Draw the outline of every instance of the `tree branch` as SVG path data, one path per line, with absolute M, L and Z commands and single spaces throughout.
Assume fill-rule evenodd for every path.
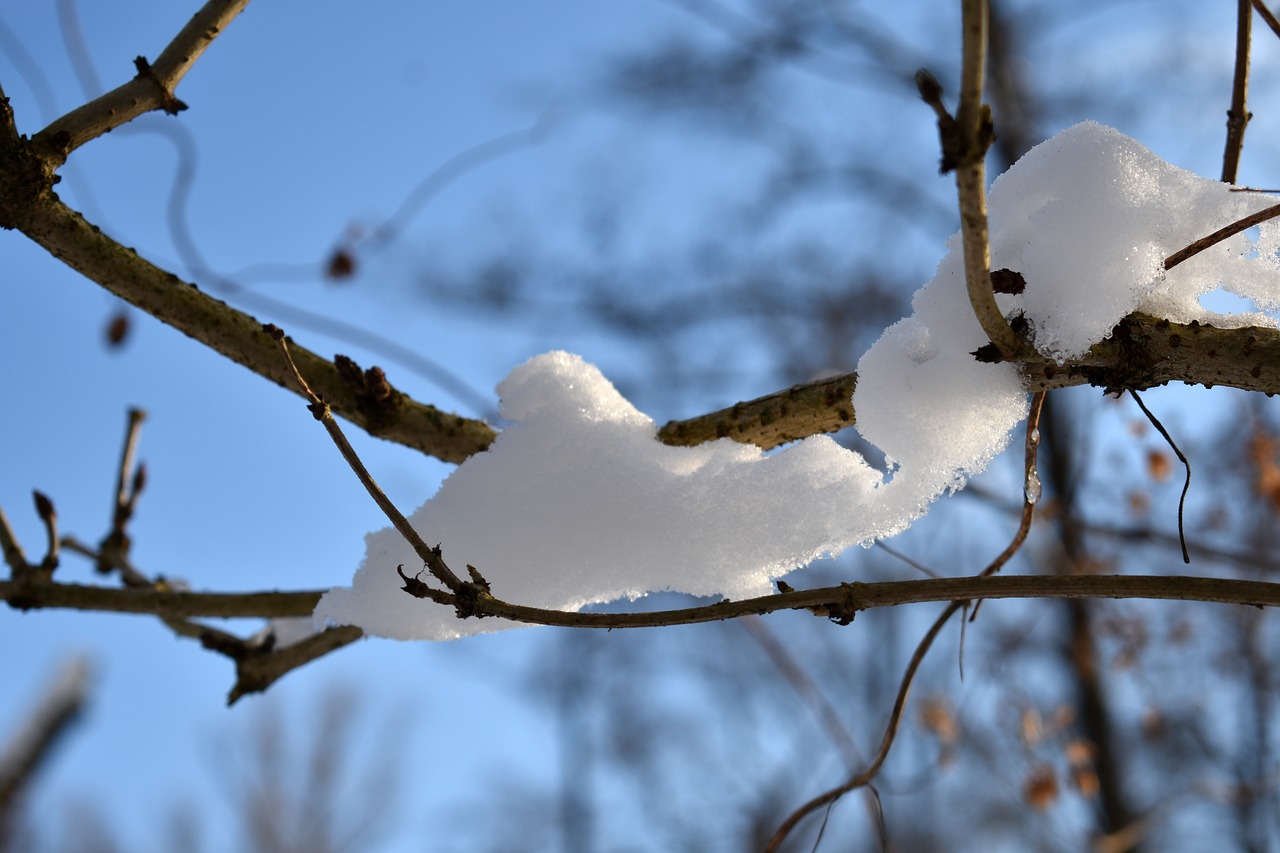
M 0 844 L 9 849 L 5 833 L 14 814 L 17 802 L 53 749 L 77 718 L 87 700 L 90 670 L 86 660 L 77 658 L 66 662 L 50 681 L 40 699 L 17 734 L 0 751 Z
M 708 414 L 680 421 L 670 421 L 658 431 L 658 439 L 668 445 L 691 446 L 724 437 L 768 449 L 811 435 L 834 432 L 854 424 L 855 417 L 851 399 L 856 386 L 856 372 L 803 384 Z
M 990 110 L 982 101 L 986 64 L 988 11 L 987 0 L 962 0 L 963 50 L 959 100 L 956 116 L 956 133 L 962 155 L 957 158 L 955 171 L 964 255 L 965 280 L 971 305 L 979 322 L 991 341 L 1007 360 L 1025 349 L 996 304 L 990 277 L 990 257 L 985 180 L 985 155 L 994 135 Z
M 1025 385 L 1030 392 L 1085 385 L 1111 389 L 1133 388 L 1140 390 L 1176 382 L 1212 387 L 1217 385 L 1270 394 L 1280 394 L 1280 330 L 1267 327 L 1219 328 L 1198 323 L 1180 324 L 1139 313 L 1127 316 L 1107 339 L 1094 346 L 1083 357 L 1063 363 L 1027 357 L 1021 366 Z M 856 414 L 849 398 L 856 385 L 856 372 L 797 386 L 708 414 L 665 424 L 657 437 L 666 444 L 685 446 L 725 437 L 769 449 L 808 435 L 834 432 L 856 423 Z
M 30 203 L 16 226 L 56 257 L 121 298 L 238 363 L 284 387 L 295 389 L 290 371 L 259 321 L 205 294 L 196 287 L 159 268 L 107 237 L 48 191 Z M 375 436 L 395 441 L 446 461 L 459 462 L 488 446 L 496 432 L 482 421 L 463 418 L 414 401 L 391 386 L 377 369 L 362 372 L 351 360 L 340 356 L 331 362 L 295 345 L 292 351 L 299 369 L 313 389 L 339 414 Z
M 262 618 L 310 616 L 324 591 L 232 593 L 205 593 L 146 587 L 121 588 L 54 582 L 27 576 L 0 582 L 0 598 L 17 610 L 58 609 L 144 614 L 170 618 L 206 617 L 221 618 L 256 617 Z
M 1238 0 L 1235 63 L 1234 68 L 1231 105 L 1227 115 L 1227 134 L 1224 151 L 1222 181 L 1231 184 L 1236 183 L 1239 162 L 1243 147 L 1245 131 L 1251 116 L 1246 106 L 1250 53 L 1252 10 L 1251 0 Z
M 581 612 L 550 610 L 506 603 L 488 595 L 479 595 L 474 607 L 476 616 L 504 618 L 525 623 L 596 629 L 658 627 L 726 620 L 749 614 L 761 615 L 784 610 L 809 610 L 834 617 L 862 610 L 928 602 L 1012 598 L 1041 598 L 1064 599 L 1101 598 L 1199 601 L 1264 607 L 1280 606 L 1280 584 L 1224 578 L 1138 575 L 1018 576 L 987 576 L 844 584 L 674 610 L 623 613 Z M 45 581 L 0 580 L 0 599 L 19 610 L 63 609 L 142 614 L 171 618 L 303 617 L 311 614 L 323 591 L 235 593 L 184 592 L 151 588 L 115 588 Z
M 174 89 L 202 54 L 220 33 L 247 5 L 249 0 L 208 0 L 161 53 L 153 64 L 141 57 L 135 60 L 136 76 L 128 82 L 81 106 L 56 120 L 34 137 L 33 142 L 60 165 L 72 151 L 89 141 L 150 111 L 159 110 L 174 114 L 187 107 L 174 96 Z

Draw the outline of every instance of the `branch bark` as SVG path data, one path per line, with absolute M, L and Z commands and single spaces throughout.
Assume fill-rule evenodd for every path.
M 69 266 L 140 309 L 277 384 L 294 391 L 295 383 L 273 340 L 262 331 L 262 323 L 214 298 L 113 241 L 48 191 L 29 204 L 16 227 Z M 348 358 L 325 359 L 295 344 L 291 348 L 299 369 L 313 389 L 333 407 L 334 411 L 373 435 L 409 446 L 446 461 L 458 462 L 487 447 L 496 434 L 484 421 L 463 418 L 412 400 L 387 383 L 383 376 L 358 369 Z
M 955 171 L 961 226 L 966 284 L 971 305 L 976 317 L 992 343 L 1006 359 L 1012 359 L 1025 348 L 1001 312 L 995 300 L 990 277 L 990 255 L 986 196 L 985 155 L 994 135 L 990 110 L 982 101 L 986 64 L 988 13 L 987 0 L 962 0 L 963 47 L 959 102 L 955 122 L 960 155 L 955 158 Z
M 70 112 L 56 120 L 34 137 L 33 142 L 60 165 L 76 148 L 148 112 L 159 110 L 174 114 L 187 107 L 173 95 L 177 85 L 218 35 L 247 5 L 250 0 L 208 0 L 152 63 L 139 56 L 135 61 L 137 73 L 133 79 Z
M 997 576 L 969 577 L 844 584 L 674 610 L 624 613 L 578 612 L 547 610 L 508 603 L 480 593 L 473 606 L 477 617 L 499 617 L 524 623 L 587 628 L 638 628 L 700 623 L 787 610 L 806 610 L 836 618 L 862 610 L 927 602 L 1011 598 L 1050 598 L 1054 599 L 1119 598 L 1198 601 L 1264 607 L 1280 606 L 1280 584 L 1232 579 L 1179 576 L 1080 575 L 1074 576 Z M 62 583 L 0 580 L 0 599 L 19 610 L 66 609 L 155 615 L 166 618 L 213 617 L 309 617 L 323 591 L 236 593 L 180 592 L 146 588 L 115 588 Z

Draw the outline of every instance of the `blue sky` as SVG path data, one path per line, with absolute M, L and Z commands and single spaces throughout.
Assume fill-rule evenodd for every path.
M 460 264 L 500 247 L 535 217 L 542 248 L 582 252 L 577 226 L 596 186 L 637 190 L 622 251 L 636 255 L 710 221 L 734 198 L 736 168 L 749 169 L 758 150 L 656 128 L 639 142 L 643 121 L 603 109 L 590 98 L 591 68 L 648 37 L 691 25 L 687 13 L 652 0 L 367 4 L 250 4 L 183 82 L 177 94 L 192 107 L 178 118 L 151 115 L 74 153 L 59 192 L 97 223 L 162 266 L 181 268 L 164 213 L 177 162 L 172 141 L 146 128 L 179 122 L 199 147 L 188 221 L 203 255 L 224 276 L 265 262 L 318 267 L 347 229 L 377 227 L 430 171 L 474 145 L 546 121 L 546 137 L 456 179 L 405 225 L 408 238 L 365 260 L 355 282 L 341 286 L 293 277 L 262 285 L 265 293 L 374 329 L 437 360 L 483 396 L 517 363 L 548 348 L 570 347 L 605 368 L 626 366 L 630 352 L 598 334 L 441 315 L 405 286 L 423 262 Z M 38 552 L 43 533 L 29 505 L 33 487 L 54 499 L 64 531 L 94 542 L 105 530 L 127 407 L 147 409 L 140 451 L 151 476 L 132 529 L 138 566 L 215 590 L 318 588 L 347 583 L 363 552 L 362 535 L 385 524 L 299 400 L 134 311 L 128 346 L 108 353 L 101 338 L 115 301 L 16 233 L 2 233 L 0 297 L 0 502 L 30 555 Z M 262 700 L 253 697 L 226 711 L 231 665 L 143 617 L 4 610 L 0 616 L 8 688 L 0 696 L 0 736 L 7 733 L 52 671 L 69 655 L 87 654 L 96 672 L 88 715 L 41 778 L 36 815 L 50 817 L 74 795 L 98 798 L 127 845 L 155 844 L 155 821 L 174 799 L 206 796 L 209 758 L 221 733 L 248 725 Z M 330 682 L 357 683 L 373 714 L 408 705 L 416 730 L 410 764 L 413 797 L 445 804 L 475 779 L 429 768 L 467 765 L 473 746 L 461 738 L 426 737 L 462 724 L 486 730 L 490 751 L 476 763 L 486 771 L 513 753 L 524 773 L 550 773 L 554 734 L 510 686 L 549 631 L 539 628 L 441 645 L 363 641 L 285 678 L 268 699 L 304 721 Z M 9 0 L 0 21 L 38 62 L 55 100 L 47 106 L 11 49 L 0 49 L 0 79 L 26 134 L 83 100 L 52 5 L 42 0 Z M 78 4 L 91 60 L 106 87 L 132 77 L 134 55 L 155 56 L 196 5 L 147 0 L 125 4 Z M 1180 165 L 1214 175 L 1222 146 L 1218 118 L 1141 133 L 1175 111 L 1161 107 L 1143 115 L 1077 116 L 1109 121 Z M 410 511 L 429 495 L 450 468 L 401 448 L 352 434 L 356 447 L 394 501 Z M 1136 26 L 1101 40 L 1086 16 L 1089 48 L 1073 55 L 1070 37 L 1054 61 L 1089 74 L 1091 50 L 1154 64 L 1168 61 Z M 1181 46 L 1184 63 L 1204 65 L 1206 91 L 1228 74 L 1230 20 L 1219 14 L 1199 28 L 1204 41 Z M 1261 109 L 1246 150 L 1245 181 L 1275 186 L 1273 118 Z M 393 382 L 419 399 L 476 415 L 426 380 L 388 365 Z M 384 358 L 281 322 L 295 338 L 322 354 L 343 352 L 368 365 Z M 894 165 L 903 175 L 936 181 L 930 148 L 903 146 Z M 1274 90 L 1277 46 L 1261 40 L 1253 95 L 1262 104 Z M 867 122 L 861 132 L 886 141 L 934 133 L 921 107 L 921 120 L 906 128 Z M 909 261 L 926 276 L 944 248 L 923 239 Z M 779 228 L 802 228 L 849 211 L 833 202 Z M 839 123 L 820 86 L 811 92 L 813 121 Z M 61 571 L 68 580 L 86 581 L 89 566 L 68 556 Z M 650 411 L 660 421 L 681 413 Z

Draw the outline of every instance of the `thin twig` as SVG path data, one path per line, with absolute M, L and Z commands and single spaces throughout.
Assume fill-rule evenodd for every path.
M 997 573 L 1020 549 L 1029 533 L 1040 497 L 1041 485 L 1037 469 L 1037 455 L 1040 439 L 1038 424 L 1047 392 L 1041 391 L 1033 395 L 1027 421 L 1024 445 L 1024 497 L 1018 529 L 1010 543 L 978 576 L 987 577 Z M 979 599 L 968 619 L 969 623 L 976 620 L 983 602 Z
M 1038 425 L 1043 405 L 1047 392 L 1042 391 L 1033 395 L 1027 420 L 1024 444 L 1024 499 L 1019 526 L 1010 544 L 978 575 L 983 577 L 995 574 L 1015 555 L 1024 542 L 1029 532 L 1040 496 L 1040 483 L 1037 468 L 1037 453 L 1040 440 Z
M 965 280 L 971 306 L 985 333 L 1006 359 L 1012 359 L 1024 348 L 996 304 L 990 277 L 990 258 L 985 181 L 985 155 L 993 136 L 990 111 L 982 102 L 986 65 L 988 14 L 987 0 L 962 0 L 963 49 L 959 99 L 956 116 L 956 128 L 962 154 L 955 168 L 964 258 Z
M 965 606 L 966 602 L 953 601 L 935 621 L 916 648 L 903 676 L 878 753 L 870 765 L 844 783 L 814 798 L 800 807 L 787 818 L 771 838 L 765 849 L 765 853 L 774 853 L 800 821 L 817 809 L 834 802 L 847 793 L 870 783 L 874 778 L 887 758 L 896 736 L 915 675 L 941 629 L 951 617 Z
M 941 575 L 901 552 L 889 546 L 882 540 L 876 540 L 875 546 L 914 569 L 931 578 L 939 578 Z
M 56 4 L 59 25 L 65 50 L 85 98 L 93 98 L 101 94 L 103 87 L 93 63 L 81 23 L 75 0 L 59 0 Z
M 1163 425 L 1145 405 L 1137 392 L 1132 389 L 1128 389 L 1131 396 L 1148 419 L 1166 441 L 1183 464 L 1185 469 L 1185 479 L 1178 506 L 1177 516 L 1179 540 L 1184 564 L 1190 564 L 1190 559 L 1184 528 L 1184 507 L 1191 480 L 1191 467 L 1188 459 L 1179 448 Z
M 1274 218 L 1280 216 L 1280 203 L 1245 217 L 1193 242 L 1165 259 L 1165 270 L 1170 269 L 1216 244 L 1236 234 Z
M 1227 116 L 1227 134 L 1224 151 L 1222 181 L 1229 184 L 1235 184 L 1244 141 L 1245 131 L 1251 116 L 1246 107 L 1250 54 L 1252 13 L 1251 0 L 1237 0 L 1238 11 L 1235 59 L 1231 103 Z
M 152 63 L 139 56 L 135 63 L 138 73 L 128 82 L 60 117 L 35 136 L 33 141 L 60 163 L 68 154 L 87 142 L 125 124 L 140 115 L 155 110 L 176 113 L 187 106 L 174 96 L 174 89 L 215 38 L 247 6 L 248 0 L 208 0 Z
M 315 394 L 294 363 L 286 337 L 278 327 L 267 325 L 262 329 L 277 342 L 290 369 L 303 394 L 310 402 L 309 410 L 323 425 L 341 454 L 366 490 L 399 533 L 413 548 L 429 571 L 453 593 L 465 585 L 443 561 L 438 547 L 430 547 L 384 493 L 365 467 L 334 418 L 328 405 Z

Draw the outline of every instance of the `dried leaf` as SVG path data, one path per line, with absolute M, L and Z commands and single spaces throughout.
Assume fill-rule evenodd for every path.
M 108 323 L 105 330 L 105 338 L 109 347 L 118 348 L 125 343 L 131 328 L 129 316 L 126 311 L 120 310 L 113 314 Z
M 1091 798 L 1097 795 L 1100 789 L 1100 784 L 1096 772 L 1090 767 L 1074 767 L 1071 771 L 1071 778 L 1072 786 L 1084 797 Z
M 1024 745 L 1032 748 L 1044 738 L 1044 729 L 1040 713 L 1034 709 L 1024 709 L 1020 716 L 1019 736 Z
M 1150 477 L 1157 482 L 1162 482 L 1168 479 L 1172 472 L 1172 462 L 1166 454 L 1157 450 L 1149 450 L 1147 456 L 1147 470 Z
M 1052 766 L 1042 765 L 1033 770 L 1024 783 L 1024 798 L 1029 805 L 1038 810 L 1045 811 L 1057 800 L 1059 790 L 1055 772 Z
M 935 735 L 940 741 L 946 745 L 954 744 L 959 738 L 959 729 L 949 704 L 944 697 L 932 696 L 927 698 L 922 702 L 919 714 L 920 724 Z

